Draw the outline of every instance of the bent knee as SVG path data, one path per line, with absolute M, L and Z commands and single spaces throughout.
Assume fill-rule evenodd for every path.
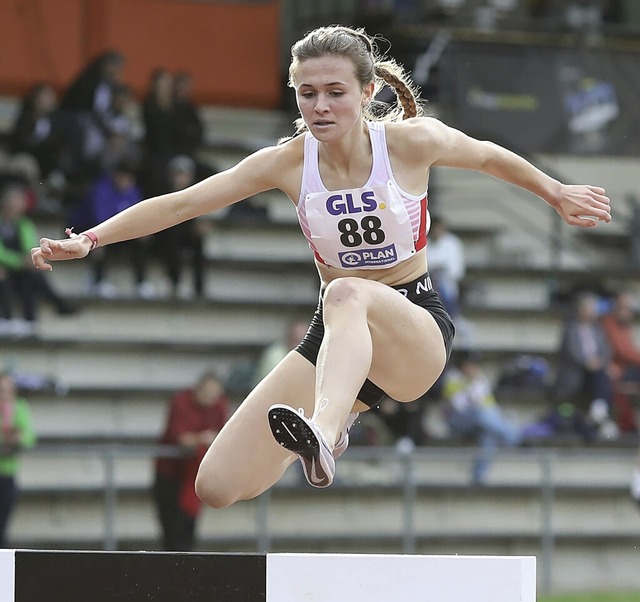
M 202 470 L 199 470 L 195 480 L 195 490 L 198 497 L 203 503 L 215 509 L 219 509 L 227 507 L 233 504 L 238 499 L 228 487 L 225 487 L 215 475 L 207 474 Z
M 362 280 L 354 277 L 343 277 L 332 281 L 326 287 L 323 298 L 323 304 L 325 309 L 341 306 L 359 301 L 362 293 Z

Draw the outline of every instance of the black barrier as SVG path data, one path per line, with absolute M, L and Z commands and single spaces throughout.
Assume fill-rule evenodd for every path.
M 258 602 L 266 600 L 266 555 L 133 552 L 69 552 L 25 551 L 17 550 L 15 556 L 15 602 L 139 602 L 143 601 L 164 602 Z

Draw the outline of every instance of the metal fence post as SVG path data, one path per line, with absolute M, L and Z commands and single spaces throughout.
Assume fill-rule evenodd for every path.
M 544 451 L 541 455 L 541 471 L 542 475 L 541 492 L 541 587 L 542 593 L 547 594 L 552 590 L 552 569 L 554 560 L 555 544 L 555 537 L 553 525 L 553 510 L 555 502 L 555 492 L 553 471 L 555 460 L 555 454 L 551 451 Z
M 269 510 L 271 498 L 271 489 L 267 489 L 257 498 L 256 521 L 256 530 L 257 552 L 268 552 L 271 544 L 268 520 Z
M 402 545 L 403 553 L 408 554 L 416 553 L 415 517 L 416 489 L 414 473 L 414 452 L 413 447 L 402 448 L 398 450 L 402 464 L 403 484 L 403 526 Z
M 118 544 L 116 530 L 116 517 L 118 500 L 115 473 L 115 451 L 113 446 L 107 446 L 102 453 L 104 468 L 105 485 L 104 490 L 104 505 L 105 509 L 104 524 L 104 550 L 111 551 L 117 550 Z

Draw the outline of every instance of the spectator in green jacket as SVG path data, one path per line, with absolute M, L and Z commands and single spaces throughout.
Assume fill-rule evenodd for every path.
M 5 537 L 10 517 L 18 497 L 18 490 L 15 477 L 18 469 L 18 455 L 22 450 L 35 446 L 36 438 L 27 401 L 17 395 L 15 380 L 9 372 L 0 372 L 0 549 L 5 547 Z
M 34 223 L 27 214 L 28 192 L 25 186 L 16 182 L 7 182 L 0 189 L 0 317 L 3 321 L 0 325 L 0 333 L 23 334 L 32 334 L 37 315 L 38 300 L 43 297 L 53 304 L 59 314 L 63 315 L 73 313 L 73 308 L 54 291 L 46 277 L 35 269 L 31 262 L 30 249 L 38 243 L 39 237 Z M 14 304 L 17 299 L 21 303 L 23 322 L 14 320 Z

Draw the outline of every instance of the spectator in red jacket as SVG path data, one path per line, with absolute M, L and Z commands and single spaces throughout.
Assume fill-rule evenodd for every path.
M 154 497 L 163 534 L 163 546 L 166 551 L 190 551 L 194 546 L 196 521 L 201 509 L 201 503 L 195 493 L 195 479 L 199 465 L 206 451 L 229 417 L 229 403 L 220 379 L 213 371 L 207 371 L 198 380 L 194 387 L 180 391 L 171 400 L 166 426 L 159 443 L 165 445 L 178 445 L 184 448 L 185 454 L 180 457 L 162 457 L 157 459 L 155 469 Z
M 637 432 L 638 428 L 634 410 L 629 395 L 633 393 L 640 393 L 640 348 L 634 340 L 633 327 L 633 321 L 634 309 L 632 296 L 625 290 L 616 295 L 612 310 L 602 318 L 602 325 L 613 354 L 611 369 L 611 373 L 614 385 L 613 405 L 616 411 L 618 426 L 622 432 Z

